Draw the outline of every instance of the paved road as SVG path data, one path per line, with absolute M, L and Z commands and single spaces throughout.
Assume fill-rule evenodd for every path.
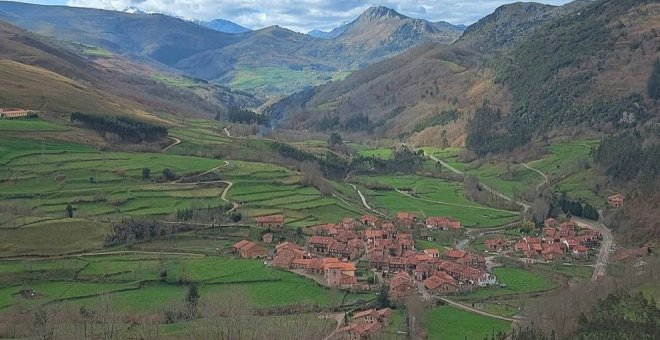
M 175 137 L 169 136 L 167 137 L 172 140 L 173 140 L 173 143 L 166 147 L 162 150 L 164 152 L 177 145 L 181 143 L 181 140 Z
M 607 264 L 609 260 L 610 250 L 612 248 L 613 240 L 613 236 L 610 230 L 604 225 L 602 223 L 585 219 L 573 217 L 573 219 L 577 222 L 578 226 L 596 230 L 601 233 L 603 239 L 601 243 L 601 247 L 594 266 L 594 271 L 591 280 L 593 282 L 597 281 L 599 277 L 605 276 Z

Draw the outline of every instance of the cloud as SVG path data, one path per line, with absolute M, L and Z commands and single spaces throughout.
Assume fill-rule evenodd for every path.
M 219 18 L 230 20 L 247 27 L 255 29 L 277 25 L 301 32 L 317 29 L 329 30 L 353 19 L 369 7 L 379 5 L 390 7 L 407 16 L 434 21 L 445 21 L 456 24 L 471 24 L 500 6 L 514 1 L 500 0 L 388 0 L 376 1 L 354 0 L 338 0 L 334 1 L 322 0 L 68 0 L 68 6 L 121 10 L 131 6 L 147 11 L 154 11 L 189 18 L 208 20 Z M 546 0 L 542 2 L 556 5 L 567 3 L 569 0 Z

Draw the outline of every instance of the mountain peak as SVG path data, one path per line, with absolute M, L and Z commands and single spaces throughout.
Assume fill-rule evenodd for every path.
M 401 14 L 390 8 L 383 6 L 377 6 L 375 7 L 371 7 L 364 12 L 358 19 L 360 19 L 372 21 L 381 19 L 396 18 L 403 19 L 408 17 Z

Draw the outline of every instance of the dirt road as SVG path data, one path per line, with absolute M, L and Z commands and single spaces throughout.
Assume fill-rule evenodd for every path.
M 173 140 L 173 143 L 169 145 L 162 150 L 164 152 L 177 145 L 181 143 L 181 140 L 175 137 L 169 136 L 167 137 L 172 140 Z

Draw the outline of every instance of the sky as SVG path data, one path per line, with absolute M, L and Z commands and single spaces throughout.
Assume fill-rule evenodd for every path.
M 232 21 L 252 29 L 256 29 L 276 25 L 300 32 L 307 32 L 313 29 L 329 30 L 342 24 L 353 20 L 369 7 L 380 5 L 392 8 L 398 12 L 411 17 L 425 19 L 431 21 L 446 21 L 453 24 L 472 24 L 482 17 L 494 11 L 498 6 L 515 1 L 499 0 L 383 0 L 378 1 L 366 0 L 22 0 L 33 3 L 120 10 L 133 6 L 145 11 L 153 11 L 193 19 L 210 20 L 218 18 Z M 569 0 L 538 0 L 541 2 L 555 5 L 566 4 Z

